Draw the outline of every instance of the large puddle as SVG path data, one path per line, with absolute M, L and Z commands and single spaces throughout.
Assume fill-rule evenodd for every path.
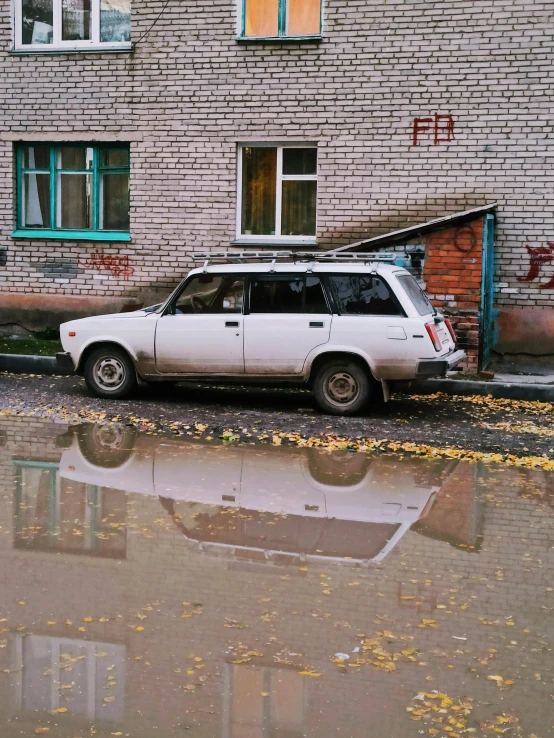
M 0 737 L 46 735 L 52 738 L 186 736 L 190 738 L 397 738 L 507 735 L 546 738 L 554 732 L 552 628 L 554 608 L 554 473 L 475 463 L 255 445 L 225 445 L 215 441 L 142 435 L 120 425 L 65 427 L 42 419 L 0 418 Z

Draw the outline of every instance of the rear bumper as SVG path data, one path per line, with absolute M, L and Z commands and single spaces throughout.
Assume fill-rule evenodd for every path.
M 58 369 L 62 370 L 65 372 L 69 372 L 73 373 L 75 370 L 75 366 L 73 360 L 71 356 L 68 352 L 60 352 L 56 354 L 56 362 Z
M 466 356 L 466 352 L 460 349 L 442 357 L 438 357 L 435 359 L 423 360 L 418 363 L 416 374 L 417 378 L 445 376 L 447 372 L 459 364 Z

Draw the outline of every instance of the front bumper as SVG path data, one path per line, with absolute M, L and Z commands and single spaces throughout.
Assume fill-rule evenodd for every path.
M 460 363 L 466 356 L 466 352 L 460 349 L 442 357 L 438 357 L 435 359 L 423 360 L 418 363 L 416 374 L 417 378 L 445 376 L 447 372 Z
M 75 367 L 73 360 L 69 352 L 60 352 L 56 354 L 56 361 L 58 369 L 67 372 L 74 373 Z

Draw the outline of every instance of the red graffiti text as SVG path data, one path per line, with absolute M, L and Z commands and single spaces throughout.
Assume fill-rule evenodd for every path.
M 547 247 L 540 247 L 534 248 L 526 245 L 526 248 L 530 258 L 530 264 L 528 274 L 524 277 L 517 278 L 519 282 L 526 283 L 532 282 L 537 279 L 540 275 L 542 267 L 554 261 L 554 242 L 547 242 Z M 554 289 L 554 275 L 547 282 L 538 286 L 539 289 Z
M 454 118 L 450 115 L 445 115 L 435 114 L 434 117 L 419 118 L 415 118 L 413 122 L 413 130 L 412 137 L 413 145 L 417 146 L 422 135 L 429 136 L 432 132 L 434 145 L 451 142 L 455 139 L 454 130 Z
M 99 270 L 104 270 L 109 272 L 111 277 L 123 279 L 128 279 L 134 274 L 134 270 L 130 265 L 129 259 L 128 255 L 117 255 L 107 254 L 100 250 L 96 250 L 90 254 L 84 265 L 84 269 Z

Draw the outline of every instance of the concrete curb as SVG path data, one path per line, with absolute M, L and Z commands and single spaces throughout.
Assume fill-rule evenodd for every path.
M 404 391 L 405 394 L 419 394 L 426 395 L 440 392 L 450 395 L 491 395 L 496 398 L 501 398 L 531 401 L 554 402 L 554 386 L 550 385 L 490 382 L 465 380 L 439 379 L 415 380 L 408 390 Z M 0 354 L 0 371 L 6 371 L 14 373 L 23 373 L 49 375 L 59 375 L 70 376 L 72 372 L 59 369 L 55 357 L 30 355 Z
M 440 392 L 450 395 L 479 395 L 483 396 L 490 395 L 495 398 L 513 399 L 528 401 L 554 402 L 554 386 L 535 384 L 490 382 L 466 380 L 436 379 L 414 381 L 408 390 L 409 394 L 432 394 Z
M 0 354 L 0 371 L 6 371 L 14 373 L 24 373 L 48 375 L 68 375 L 72 373 L 61 369 L 57 366 L 56 357 L 46 356 L 9 354 Z

